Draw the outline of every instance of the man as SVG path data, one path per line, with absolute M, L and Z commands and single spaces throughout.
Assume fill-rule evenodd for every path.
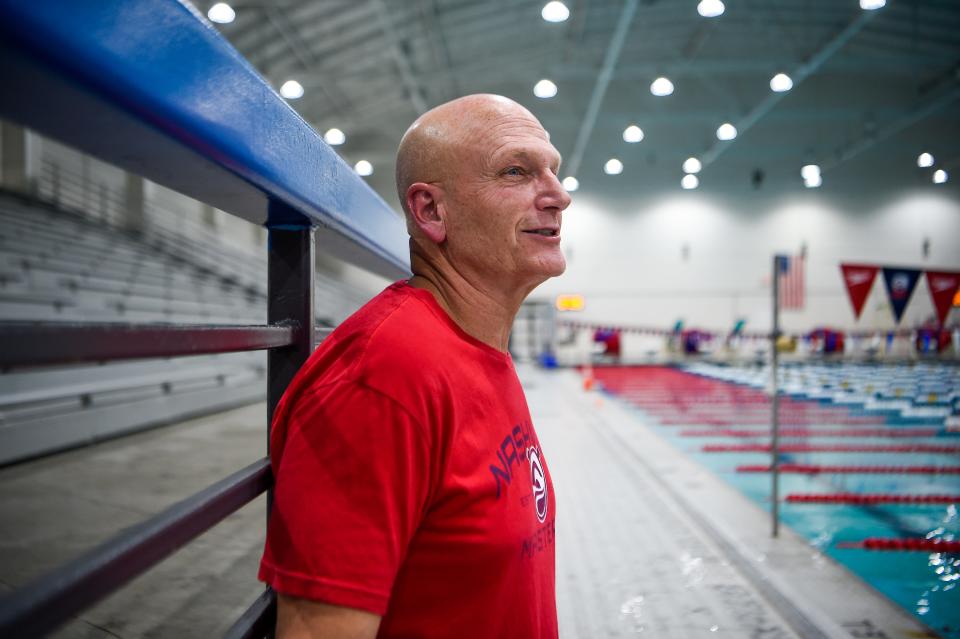
M 571 200 L 556 177 L 561 158 L 536 118 L 521 105 L 500 96 L 474 94 L 440 106 L 420 117 L 405 134 L 398 151 L 397 184 L 410 235 L 412 279 L 390 286 L 335 330 L 298 373 L 277 409 L 270 437 L 276 489 L 260 576 L 279 593 L 277 637 L 555 638 L 554 497 L 549 472 L 507 349 L 509 330 L 522 301 L 536 286 L 565 269 L 560 243 L 561 214 Z

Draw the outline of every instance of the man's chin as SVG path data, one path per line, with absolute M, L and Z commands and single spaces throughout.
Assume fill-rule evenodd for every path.
M 536 284 L 538 286 L 549 279 L 562 275 L 566 269 L 566 264 L 565 259 L 561 256 L 559 259 L 553 260 L 549 263 L 543 264 L 539 274 L 540 276 Z

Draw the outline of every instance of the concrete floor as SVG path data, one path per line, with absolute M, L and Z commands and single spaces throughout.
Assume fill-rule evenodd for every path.
M 558 505 L 558 606 L 564 639 L 644 635 L 669 638 L 724 637 L 779 638 L 806 637 L 923 637 L 926 632 L 908 616 L 788 531 L 777 541 L 770 540 L 766 514 L 658 438 L 634 412 L 595 392 L 585 393 L 575 372 L 520 368 L 533 416 L 553 476 Z M 265 407 L 260 404 L 0 470 L 0 588 L 7 592 L 110 536 L 115 530 L 137 522 L 262 456 L 265 451 Z M 254 578 L 263 541 L 264 499 L 260 498 L 57 633 L 60 638 L 141 637 L 207 637 L 220 636 L 262 590 Z

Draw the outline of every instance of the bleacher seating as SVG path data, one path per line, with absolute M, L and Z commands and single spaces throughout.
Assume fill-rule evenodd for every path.
M 266 323 L 266 257 L 226 245 L 214 232 L 197 224 L 184 233 L 156 223 L 140 234 L 133 234 L 81 214 L 8 195 L 0 195 L 0 321 L 93 322 L 262 325 Z M 0 373 L 0 464 L 97 441 L 128 432 L 260 400 L 265 396 L 266 359 L 263 351 L 193 357 L 7 371 Z M 322 324 L 337 323 L 363 303 L 366 294 L 318 274 L 315 298 Z

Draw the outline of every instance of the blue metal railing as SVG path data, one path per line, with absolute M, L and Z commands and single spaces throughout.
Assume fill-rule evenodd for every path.
M 268 229 L 268 327 L 206 327 L 0 324 L 0 367 L 168 355 L 185 352 L 208 353 L 268 348 L 268 421 L 287 384 L 312 351 L 315 337 L 313 299 L 315 241 L 329 254 L 389 278 L 408 274 L 406 233 L 401 219 L 357 176 L 214 29 L 188 5 L 174 0 L 105 0 L 98 2 L 31 2 L 0 0 L 0 115 Z M 43 636 L 118 588 L 262 493 L 271 486 L 268 460 L 261 459 L 0 600 L 0 636 Z M 264 637 L 272 633 L 276 599 L 268 589 L 230 629 L 228 637 Z

